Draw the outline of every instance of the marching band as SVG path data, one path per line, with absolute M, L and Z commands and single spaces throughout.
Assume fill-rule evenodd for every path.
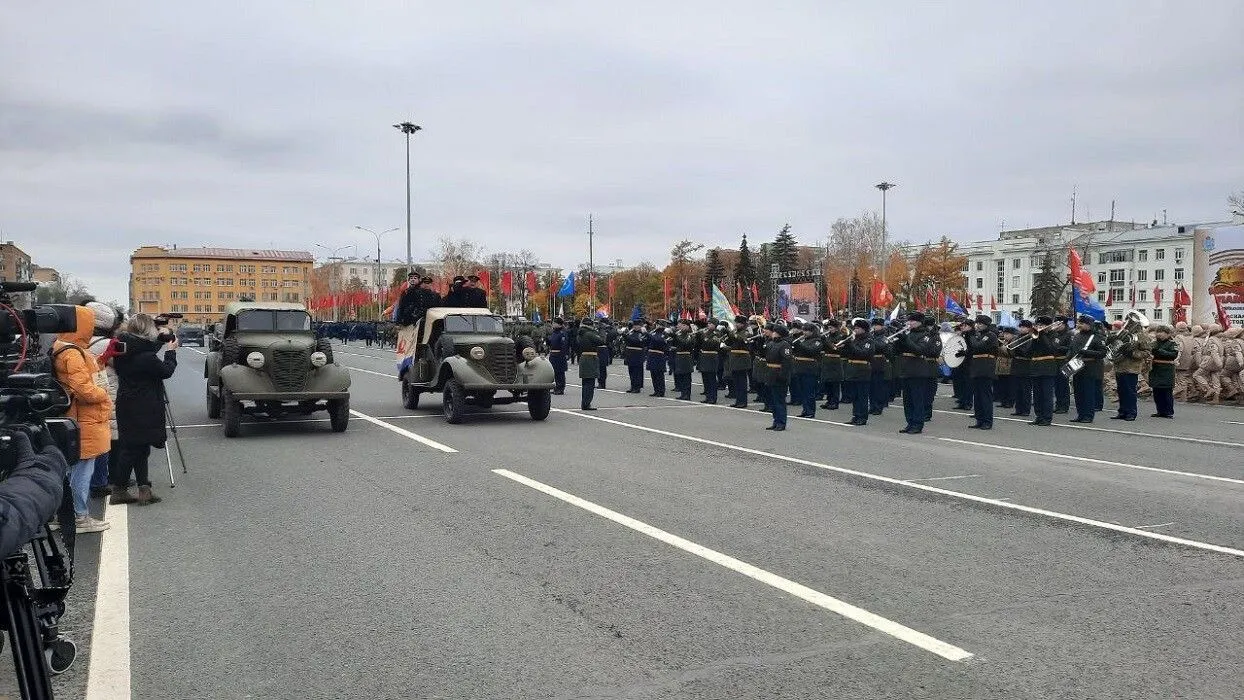
M 732 408 L 747 409 L 752 395 L 773 418 L 768 430 L 786 430 L 788 405 L 800 407 L 799 418 L 815 418 L 817 409 L 835 411 L 845 402 L 851 405 L 849 425 L 863 426 L 901 396 L 905 421 L 901 434 L 919 435 L 932 417 L 939 380 L 950 382 L 958 409 L 973 411 L 972 429 L 992 430 L 995 405 L 1012 410 L 1010 416 L 1032 418 L 1031 426 L 1051 426 L 1056 414 L 1068 413 L 1074 396 L 1075 424 L 1092 423 L 1104 406 L 1107 380 L 1112 380 L 1118 403 L 1117 420 L 1136 421 L 1140 388 L 1146 380 L 1156 405 L 1152 417 L 1174 418 L 1174 398 L 1197 379 L 1187 354 L 1205 354 L 1200 345 L 1194 349 L 1169 326 L 1153 325 L 1143 314 L 1133 311 L 1110 329 L 1086 314 L 1076 318 L 1041 316 L 999 328 L 987 314 L 938 327 L 932 317 L 916 312 L 888 323 L 883 320 L 768 321 L 759 316 L 738 316 L 731 320 L 634 321 L 626 332 L 617 331 L 609 320 L 571 322 L 567 338 L 556 350 L 578 358 L 583 387 L 582 409 L 590 410 L 597 382 L 603 389 L 610 355 L 620 355 L 628 371 L 630 393 L 641 393 L 647 370 L 655 397 L 665 397 L 667 374 L 672 375 L 675 400 L 692 401 L 692 374 L 701 374 L 703 404 L 717 404 L 721 387 Z

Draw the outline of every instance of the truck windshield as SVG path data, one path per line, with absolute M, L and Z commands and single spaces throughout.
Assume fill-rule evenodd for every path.
M 457 334 L 464 333 L 499 334 L 503 333 L 503 323 L 500 318 L 493 316 L 481 316 L 452 315 L 444 317 L 445 332 Z
M 243 331 L 308 331 L 312 328 L 309 314 L 304 311 L 292 310 L 249 310 L 238 313 L 236 330 Z

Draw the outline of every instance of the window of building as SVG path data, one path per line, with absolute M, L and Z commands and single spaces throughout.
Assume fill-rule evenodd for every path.
M 1011 297 L 1011 302 L 1012 304 L 1016 304 L 1020 303 L 1020 295 L 1018 294 L 1012 294 Z
M 276 266 L 268 266 L 264 265 L 266 266 L 261 266 L 261 273 L 268 273 L 275 274 L 277 270 Z
M 219 286 L 233 286 L 234 282 L 234 278 L 217 278 L 215 283 Z
M 1022 265 L 1022 258 L 1016 258 L 1012 260 L 1012 269 L 1017 269 L 1015 270 L 1021 269 Z
M 1163 309 L 1158 308 L 1153 311 L 1153 316 L 1154 320 L 1163 320 Z
M 984 279 L 979 277 L 975 279 L 975 289 L 983 289 Z
M 1011 284 L 1013 288 L 1018 288 L 1021 283 L 1021 275 L 1013 275 Z
M 1097 299 L 1099 303 L 1104 303 L 1107 297 L 1107 293 L 1104 291 L 1097 291 Z
M 965 261 L 963 265 L 962 272 L 968 272 L 969 270 L 969 263 L 965 258 Z
M 1148 258 L 1148 249 L 1142 249 L 1137 252 L 1138 258 L 1137 258 L 1139 262 L 1147 262 Z
M 1174 278 L 1173 276 L 1174 281 L 1184 281 L 1184 268 L 1175 268 L 1174 271 Z
M 1164 281 L 1165 275 L 1164 276 L 1165 270 L 1163 269 L 1155 269 L 1153 277 L 1154 281 Z
M 1165 259 L 1165 251 L 1163 248 L 1155 249 L 1155 261 L 1161 261 Z
M 1100 253 L 1098 257 L 1098 264 L 1120 263 L 1131 262 L 1133 258 L 1133 250 L 1117 250 Z
M 187 265 L 183 263 L 179 264 L 170 264 L 168 269 L 172 272 L 187 272 Z
M 976 264 L 976 270 L 978 271 L 982 271 L 983 269 L 983 261 L 977 261 Z
M 1138 282 L 1143 282 L 1147 281 L 1147 270 L 1137 270 L 1136 274 L 1136 278 Z
M 211 272 L 211 264 L 194 264 L 192 272 Z
M 244 264 L 239 266 L 239 272 L 247 274 L 255 274 L 255 266 L 253 265 Z
M 1174 251 L 1174 263 L 1178 264 L 1182 263 L 1184 258 L 1184 248 L 1175 248 Z
M 1143 289 L 1137 291 L 1137 297 L 1138 301 L 1143 302 L 1147 301 L 1148 291 Z
M 1105 284 L 1107 280 L 1107 273 L 1103 271 L 1097 273 L 1097 284 Z
M 217 310 L 219 312 L 224 312 L 225 310 L 225 305 L 218 305 Z
M 1126 269 L 1112 269 L 1109 271 L 1110 285 L 1114 287 L 1122 287 L 1126 279 Z

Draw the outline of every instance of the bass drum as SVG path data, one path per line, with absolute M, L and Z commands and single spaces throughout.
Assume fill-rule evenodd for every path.
M 942 332 L 941 335 L 943 347 L 941 358 L 941 362 L 952 369 L 957 367 L 963 363 L 965 355 L 959 355 L 960 352 L 966 354 L 967 350 L 967 346 L 966 342 L 962 336 L 956 333 L 950 332 Z

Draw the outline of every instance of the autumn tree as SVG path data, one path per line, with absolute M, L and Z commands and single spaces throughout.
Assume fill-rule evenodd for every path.
M 475 242 L 467 239 L 454 239 L 444 235 L 438 241 L 436 246 L 431 253 L 431 257 L 439 264 L 441 275 L 447 279 L 455 276 L 475 273 L 480 268 L 484 250 L 482 246 Z
M 1232 214 L 1236 216 L 1244 216 L 1244 190 L 1241 190 L 1228 196 L 1228 205 Z
M 34 304 L 80 304 L 93 298 L 84 283 L 70 276 L 64 276 L 60 280 L 47 284 L 40 284 L 34 294 Z
M 700 306 L 700 291 L 705 272 L 704 263 L 694 259 L 695 254 L 704 248 L 703 244 L 684 239 L 676 243 L 671 250 L 670 262 L 663 272 L 670 281 L 673 296 L 680 308 L 694 308 Z
M 944 235 L 937 244 L 925 243 L 911 264 L 911 287 L 914 294 L 924 294 L 931 290 L 934 294 L 938 291 L 957 292 L 966 288 L 967 282 L 964 272 L 968 258 L 957 253 L 957 245 Z

